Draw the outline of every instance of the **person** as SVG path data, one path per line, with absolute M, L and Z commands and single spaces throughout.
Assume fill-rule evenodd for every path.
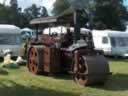
M 70 29 L 67 29 L 67 34 L 65 34 L 64 38 L 64 42 L 62 44 L 63 47 L 69 47 L 73 42 L 73 35 L 70 31 Z

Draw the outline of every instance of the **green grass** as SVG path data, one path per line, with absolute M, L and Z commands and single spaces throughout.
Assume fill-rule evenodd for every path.
M 113 75 L 109 77 L 109 79 L 105 85 L 101 86 L 84 87 L 80 86 L 79 85 L 74 83 L 70 77 L 66 76 L 56 77 L 38 76 L 29 73 L 26 67 L 20 67 L 20 69 L 0 69 L 0 96 L 128 96 L 128 60 L 121 59 L 123 60 L 110 60 L 110 68 L 112 73 L 113 71 Z

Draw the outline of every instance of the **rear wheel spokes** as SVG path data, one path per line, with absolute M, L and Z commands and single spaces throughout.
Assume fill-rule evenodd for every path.
M 36 48 L 31 48 L 29 52 L 29 54 L 28 61 L 29 59 L 28 65 L 29 69 L 32 73 L 36 73 L 38 69 L 38 59 L 39 61 L 38 56 L 38 52 Z

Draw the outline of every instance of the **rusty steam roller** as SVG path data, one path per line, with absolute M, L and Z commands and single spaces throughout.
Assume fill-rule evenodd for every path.
M 79 11 L 75 10 L 73 13 L 67 14 L 63 14 L 59 16 L 34 19 L 29 23 L 36 27 L 36 29 L 41 30 L 42 32 L 42 36 L 41 40 L 37 40 L 28 44 L 29 47 L 27 47 L 27 55 L 28 53 L 27 60 L 27 66 L 29 71 L 35 74 L 43 73 L 54 74 L 63 73 L 72 75 L 74 81 L 80 84 L 86 86 L 84 85 L 104 84 L 108 78 L 110 72 L 109 71 L 109 65 L 107 59 L 103 56 L 103 52 L 99 50 L 95 50 L 93 43 L 91 31 L 88 31 L 80 25 L 79 16 Z

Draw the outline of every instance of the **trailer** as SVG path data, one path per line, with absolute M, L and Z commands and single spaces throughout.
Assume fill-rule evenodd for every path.
M 111 56 L 116 56 L 116 57 L 118 56 L 127 58 L 128 56 L 128 33 L 126 32 L 119 31 L 107 30 L 93 30 L 92 33 L 94 44 L 96 50 L 103 50 L 104 54 L 104 55 Z
M 82 85 L 86 85 L 101 84 L 105 83 L 108 78 L 110 72 L 109 69 L 109 65 L 107 60 L 104 56 L 102 51 L 98 50 L 95 50 L 93 44 L 92 36 L 91 32 L 86 32 L 83 37 L 80 33 L 80 29 L 81 27 L 79 23 L 79 11 L 75 11 L 74 13 L 70 14 L 62 15 L 54 17 L 49 17 L 34 19 L 29 23 L 36 27 L 36 29 L 40 31 L 42 30 L 42 40 L 40 41 L 32 42 L 28 44 L 27 51 L 28 56 L 27 57 L 27 66 L 29 71 L 35 74 L 43 73 L 52 74 L 61 74 L 63 73 L 71 75 L 76 82 Z M 60 31 L 59 33 L 55 32 L 56 30 L 53 31 L 54 28 L 58 28 L 58 25 L 62 27 L 59 27 Z M 74 27 L 74 31 L 71 30 L 70 27 Z
M 0 24 L 0 57 L 3 57 L 4 56 L 3 51 L 3 50 L 7 50 L 7 49 L 11 50 L 13 54 L 12 55 L 13 57 L 22 56 L 23 56 L 22 51 L 22 45 L 21 34 L 20 36 L 21 29 L 18 27 L 14 25 L 2 24 Z

